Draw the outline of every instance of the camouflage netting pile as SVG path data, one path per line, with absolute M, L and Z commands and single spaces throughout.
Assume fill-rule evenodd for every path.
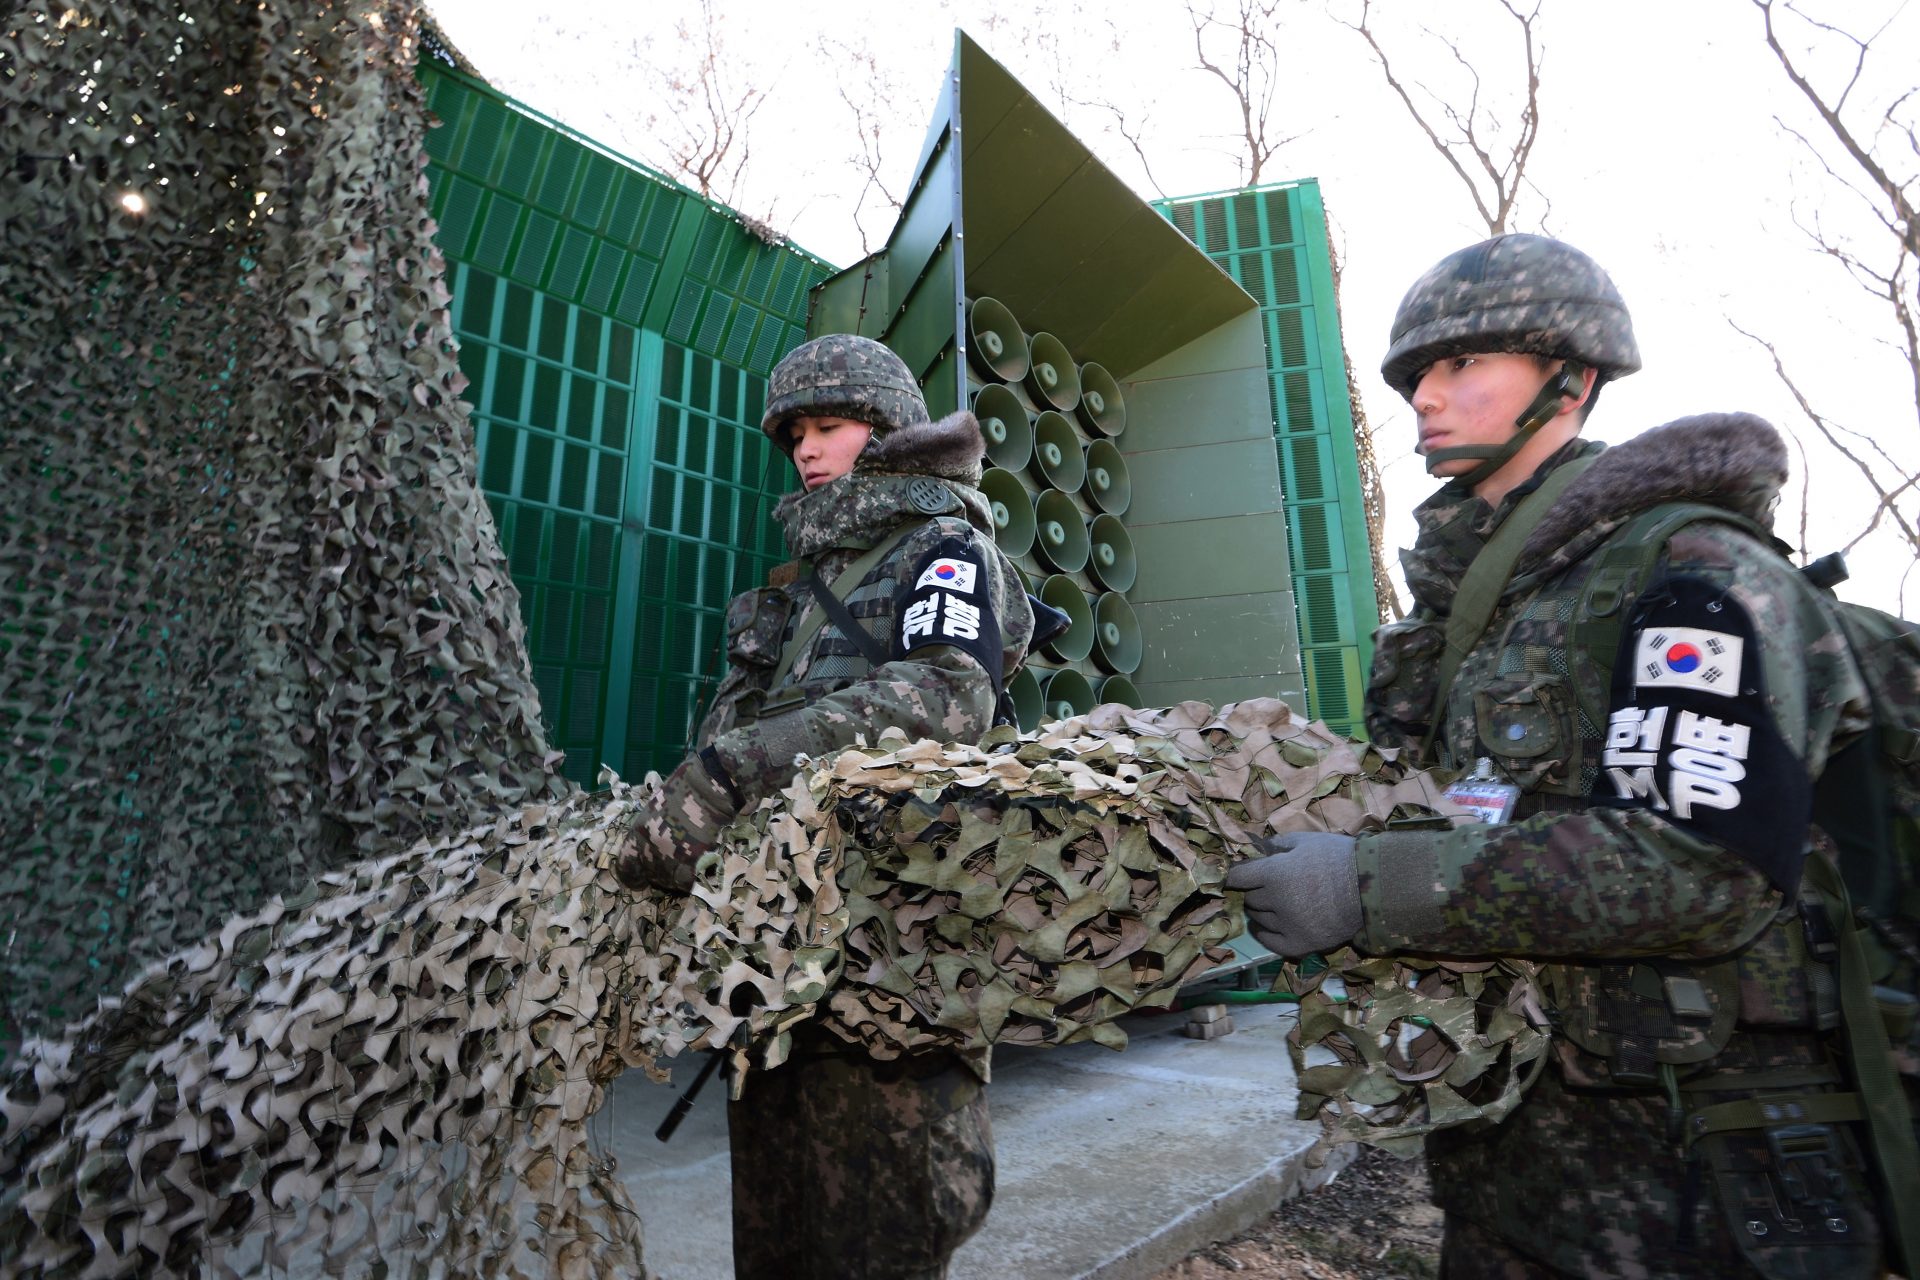
M 1108 706 L 997 751 L 898 743 L 842 753 L 734 827 L 687 899 L 621 891 L 608 862 L 654 782 L 536 806 L 350 869 L 228 924 L 217 937 L 157 964 L 63 1042 L 31 1042 L 0 1100 L 0 1262 L 21 1275 L 203 1269 L 206 1274 L 631 1274 L 641 1268 L 638 1221 L 610 1165 L 592 1154 L 584 1127 L 616 1073 L 694 1048 L 726 1048 L 749 1089 L 752 1067 L 783 1061 L 790 1026 L 814 1015 L 882 1057 L 935 1044 L 1123 1042 L 1110 1020 L 1127 1009 L 1159 1004 L 1224 953 L 1212 947 L 1240 927 L 1220 880 L 1263 830 L 1367 830 L 1443 806 L 1429 779 L 1293 717 L 1281 702 L 1143 712 Z M 1447 1121 L 1468 1118 L 1469 1096 L 1508 1097 L 1521 1056 L 1468 1033 L 1451 1003 L 1402 986 L 1415 970 L 1353 963 L 1347 989 L 1374 980 L 1387 1023 L 1310 1031 L 1306 1038 L 1378 1057 L 1406 1019 L 1425 1017 L 1458 1043 Z M 1423 1122 L 1418 1072 L 1389 1068 L 1316 1083 L 1349 1116 L 1367 1103 L 1395 1126 Z M 1512 974 L 1484 984 L 1489 1000 L 1511 1002 Z M 1475 976 L 1434 967 L 1449 982 Z
M 690 900 L 624 894 L 606 864 L 645 787 L 582 797 L 560 782 L 540 724 L 513 588 L 479 487 L 424 186 L 416 7 L 404 1 L 77 0 L 15 9 L 0 30 L 0 135 L 10 142 L 0 264 L 0 484 L 0 803 L 12 823 L 1 873 L 0 1048 L 25 1035 L 0 1104 L 0 1269 L 12 1274 L 601 1274 L 640 1269 L 638 1219 L 584 1127 L 616 1073 L 697 1047 L 724 1047 L 742 1069 L 781 1061 L 793 1023 L 820 1016 L 880 1057 L 931 1044 L 1115 1042 L 1117 1012 L 1167 1000 L 1237 926 L 1219 878 L 1260 829 L 1362 829 L 1436 805 L 1429 783 L 1266 704 L 1095 714 L 1000 754 L 906 744 L 829 761 L 737 827 Z M 1513 1096 L 1535 1044 L 1498 1012 L 1531 1010 L 1524 972 L 1367 966 L 1356 959 L 1341 976 L 1375 1005 L 1309 993 L 1302 1034 L 1365 1068 L 1311 1079 L 1348 1138 L 1458 1118 Z
M 0 488 L 0 807 L 10 819 L 0 887 L 10 933 L 0 953 L 0 1044 L 83 1014 L 148 960 L 195 943 L 231 916 L 334 867 L 561 792 L 526 662 L 517 598 L 478 483 L 423 175 L 425 110 L 414 75 L 417 15 L 410 3 L 65 0 L 14 7 L 0 25 L 0 110 L 6 213 L 0 220 Z

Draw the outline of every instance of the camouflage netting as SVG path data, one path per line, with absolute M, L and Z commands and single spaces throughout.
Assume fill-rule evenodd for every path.
M 0 222 L 0 363 L 6 414 L 0 449 L 0 805 L 11 821 L 0 886 L 10 932 L 0 965 L 0 1044 L 80 1015 L 148 960 L 195 943 L 230 916 L 330 869 L 561 791 L 527 671 L 517 600 L 477 481 L 422 172 L 425 112 L 413 74 L 417 17 L 409 3 L 66 0 L 15 7 L 0 29 L 0 137 L 5 139 L 6 216 Z
M 0 1263 L 22 1275 L 200 1269 L 205 1274 L 561 1275 L 638 1273 L 638 1221 L 610 1165 L 590 1151 L 585 1126 L 617 1072 L 695 1048 L 727 1049 L 748 1089 L 752 1067 L 783 1061 L 791 1025 L 813 1015 L 882 1056 L 936 1044 L 1124 1042 L 1111 1020 L 1126 1009 L 1160 1004 L 1224 953 L 1213 946 L 1240 926 L 1220 880 L 1262 830 L 1366 830 L 1445 807 L 1429 779 L 1261 701 L 1145 712 L 1110 706 L 993 750 L 896 743 L 842 753 L 734 827 L 687 899 L 621 891 L 608 869 L 613 849 L 658 782 L 535 806 L 333 875 L 155 966 L 62 1042 L 31 1042 L 0 1100 Z M 1512 1090 L 1521 1055 L 1481 1046 L 1448 1000 L 1404 987 L 1422 971 L 1356 961 L 1342 971 L 1351 993 L 1374 981 L 1390 1020 L 1324 1038 L 1375 1053 L 1408 1020 L 1425 1017 L 1466 1049 L 1448 1076 L 1449 1122 Z M 1343 1116 L 1370 1105 L 1388 1126 L 1424 1123 L 1418 1072 L 1382 1069 L 1316 1080 Z M 1481 981 L 1488 1001 L 1514 1003 L 1512 974 L 1430 968 L 1446 982 Z

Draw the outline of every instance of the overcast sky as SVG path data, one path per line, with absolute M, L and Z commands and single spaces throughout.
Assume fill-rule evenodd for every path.
M 1727 321 L 1773 340 L 1816 404 L 1920 470 L 1920 436 L 1906 364 L 1884 342 L 1892 323 L 1795 224 L 1861 225 L 1862 205 L 1840 192 L 1790 132 L 1828 140 L 1764 43 L 1760 16 L 1748 0 L 1546 0 L 1535 29 L 1544 53 L 1540 133 L 1529 172 L 1548 198 L 1524 194 L 1511 230 L 1544 230 L 1580 246 L 1608 267 L 1632 308 L 1646 369 L 1611 388 L 1588 431 L 1610 441 L 1688 413 L 1741 408 L 1801 431 L 1811 453 L 1810 551 L 1830 551 L 1852 538 L 1875 501 L 1842 459 L 1820 447 L 1760 348 Z M 855 0 L 829 5 L 717 0 L 727 83 L 768 94 L 751 127 L 752 160 L 734 202 L 839 266 L 863 254 L 850 200 L 859 138 L 839 85 L 865 101 L 872 72 L 829 44 L 873 55 L 891 94 L 880 139 L 884 178 L 897 193 L 906 185 L 960 25 L 1002 62 L 1145 198 L 1215 191 L 1240 185 L 1237 105 L 1224 87 L 1198 70 L 1185 6 L 1166 0 L 1124 0 L 1094 8 Z M 1409 282 L 1434 260 L 1487 234 L 1465 189 L 1407 115 L 1360 37 L 1334 20 L 1359 6 L 1330 2 L 1286 6 L 1284 74 L 1273 104 L 1273 134 L 1289 138 L 1262 179 L 1319 178 L 1346 266 L 1342 315 L 1387 479 L 1391 541 L 1411 537 L 1404 511 L 1433 488 L 1412 454 L 1412 416 L 1376 375 L 1393 310 Z M 700 22 L 693 0 L 578 4 L 535 14 L 508 0 L 432 0 L 446 32 L 498 88 L 627 155 L 661 161 L 664 69 L 688 64 L 675 24 Z M 1401 82 L 1458 88 L 1466 77 L 1434 30 L 1456 41 L 1510 135 L 1518 103 L 1519 30 L 1495 0 L 1378 0 L 1375 21 Z M 1854 100 L 1863 118 L 1920 81 L 1920 15 L 1895 0 L 1822 0 L 1813 11 L 1876 39 Z M 1876 537 L 1851 555 L 1856 579 L 1841 594 L 1891 608 L 1913 554 L 1891 537 Z M 1152 180 L 1100 103 L 1116 105 L 1142 135 Z M 1799 458 L 1780 532 L 1798 541 Z M 1814 60 L 1823 83 L 1842 84 L 1850 63 Z M 865 233 L 877 248 L 891 219 L 869 214 Z M 1907 583 L 1905 613 L 1920 614 L 1920 573 Z

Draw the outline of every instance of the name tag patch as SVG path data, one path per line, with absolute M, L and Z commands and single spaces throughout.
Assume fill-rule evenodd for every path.
M 1693 821 L 1698 808 L 1732 811 L 1740 807 L 1752 732 L 1748 725 L 1725 721 L 1689 710 L 1662 706 L 1617 708 L 1611 715 L 1601 764 L 1618 800 L 1637 800 L 1658 812 L 1671 812 L 1677 819 Z
M 965 594 L 973 594 L 978 566 L 967 561 L 950 558 L 941 558 L 936 560 L 923 571 L 914 585 L 916 589 L 926 587 L 937 587 Z
M 1638 637 L 1635 660 L 1636 685 L 1641 688 L 1694 690 L 1731 697 L 1739 695 L 1744 639 L 1724 632 L 1677 626 L 1644 629 Z
M 979 639 L 982 612 L 979 608 L 945 592 L 936 592 L 913 601 L 903 616 L 902 645 L 910 648 L 917 637 L 956 639 Z

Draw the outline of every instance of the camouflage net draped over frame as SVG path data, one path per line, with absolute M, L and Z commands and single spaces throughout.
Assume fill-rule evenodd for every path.
M 726 1048 L 744 1072 L 783 1060 L 792 1024 L 815 1015 L 881 1057 L 937 1044 L 1124 1042 L 1111 1020 L 1126 1009 L 1160 1004 L 1222 954 L 1212 946 L 1238 929 L 1236 905 L 1220 887 L 1227 865 L 1263 830 L 1366 830 L 1443 807 L 1433 782 L 1264 700 L 1214 709 L 1192 703 L 1154 713 L 1107 706 L 996 751 L 891 742 L 829 760 L 733 828 L 686 899 L 621 891 L 607 867 L 614 848 L 658 781 L 528 808 L 387 859 L 365 862 L 226 925 L 216 938 L 156 965 L 63 1043 L 33 1042 L 0 1099 L 0 1263 L 22 1275 L 124 1275 L 199 1267 L 206 1275 L 614 1275 L 641 1271 L 638 1219 L 611 1167 L 590 1150 L 585 1127 L 614 1074 L 694 1048 Z M 1451 1004 L 1405 985 L 1419 971 L 1355 961 L 1342 970 L 1353 1012 L 1370 995 L 1391 1016 L 1322 1024 L 1304 1038 L 1365 1059 L 1365 1069 L 1315 1083 L 1342 1116 L 1380 1115 L 1382 1136 L 1427 1121 L 1421 1073 L 1450 1055 L 1447 1123 L 1508 1097 L 1541 1036 L 1538 1026 L 1483 1044 Z M 1491 1004 L 1513 1003 L 1526 973 L 1435 969 L 1447 982 L 1478 981 Z M 1457 1048 L 1400 1055 L 1401 1027 L 1424 1016 Z
M 0 117 L 7 213 L 0 220 L 0 486 L 0 805 L 12 823 L 0 883 L 10 936 L 0 961 L 0 1041 L 58 1027 L 154 958 L 197 942 L 227 918 L 326 870 L 559 792 L 527 667 L 517 599 L 478 482 L 426 197 L 414 6 L 393 1 L 238 4 L 223 0 L 68 0 L 13 8 L 0 27 Z

